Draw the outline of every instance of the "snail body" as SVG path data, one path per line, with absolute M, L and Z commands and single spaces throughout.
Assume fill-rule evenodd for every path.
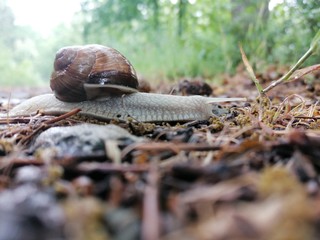
M 145 93 L 134 93 L 122 96 L 113 96 L 107 97 L 98 101 L 66 102 L 60 101 L 52 94 L 45 94 L 34 97 L 27 100 L 18 105 L 9 112 L 9 116 L 24 116 L 34 114 L 40 111 L 46 114 L 55 115 L 66 113 L 76 108 L 81 108 L 80 114 L 101 119 L 109 120 L 114 119 L 125 121 L 129 118 L 143 122 L 179 121 L 202 120 L 207 119 L 215 114 L 224 113 L 225 109 L 218 108 L 216 105 L 212 105 L 211 101 L 225 101 L 229 99 L 222 99 L 210 98 L 199 96 L 177 96 L 161 94 Z
M 68 112 L 76 108 L 81 108 L 80 114 L 102 119 L 117 119 L 122 121 L 126 121 L 130 118 L 143 122 L 181 121 L 200 120 L 208 119 L 210 116 L 225 113 L 225 109 L 221 109 L 215 103 L 227 101 L 243 101 L 243 98 L 214 98 L 199 96 L 179 96 L 149 93 L 141 93 L 137 91 L 138 83 L 136 74 L 134 69 L 130 63 L 124 56 L 114 49 L 98 45 L 87 45 L 83 46 L 75 46 L 62 48 L 57 52 L 54 64 L 54 70 L 51 76 L 50 85 L 54 94 L 46 94 L 37 96 L 27 100 L 9 111 L 9 116 L 25 116 L 33 114 L 40 111 L 46 114 L 56 115 Z

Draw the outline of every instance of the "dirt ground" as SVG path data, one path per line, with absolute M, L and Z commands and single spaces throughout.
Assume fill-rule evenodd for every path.
M 276 87 L 267 93 L 269 100 L 258 99 L 258 92 L 242 66 L 234 76 L 223 75 L 219 87 L 202 79 L 182 79 L 173 84 L 163 83 L 156 86 L 143 85 L 143 91 L 188 95 L 196 94 L 217 97 L 245 97 L 248 101 L 223 104 L 230 112 L 220 117 L 213 117 L 207 120 L 182 123 L 153 123 L 102 121 L 80 117 L 73 113 L 61 116 L 46 116 L 39 114 L 33 117 L 0 118 L 0 239 L 180 239 L 212 239 L 217 240 L 238 239 L 280 239 L 320 239 L 320 195 L 319 182 L 320 160 L 320 110 L 319 106 L 320 72 L 316 72 Z M 41 133 L 48 129 L 59 126 L 72 126 L 90 122 L 97 125 L 115 125 L 130 132 L 120 139 L 107 139 L 92 145 L 79 139 L 50 144 L 46 140 L 40 144 L 36 140 Z M 17 89 L 1 89 L 0 94 L 1 112 L 32 96 L 51 91 L 47 88 L 35 89 Z M 284 67 L 271 66 L 257 76 L 262 85 L 266 86 L 286 72 Z

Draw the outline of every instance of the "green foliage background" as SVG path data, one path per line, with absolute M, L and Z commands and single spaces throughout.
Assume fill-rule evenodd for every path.
M 320 27 L 320 0 L 297 0 L 285 1 L 270 12 L 268 8 L 269 0 L 246 0 L 242 1 L 232 0 L 178 0 L 174 1 L 164 0 L 132 0 L 128 1 L 114 0 L 81 0 L 81 11 L 76 14 L 71 26 L 62 25 L 57 27 L 51 36 L 45 38 L 38 35 L 29 28 L 16 26 L 14 22 L 14 17 L 5 0 L 0 0 L 0 86 L 10 85 L 15 86 L 47 84 L 52 68 L 52 64 L 55 52 L 61 47 L 68 45 L 76 45 L 90 43 L 96 43 L 114 47 L 124 54 L 132 63 L 140 76 L 153 81 L 170 80 L 185 77 L 202 77 L 209 80 L 214 79 L 219 73 L 233 73 L 241 60 L 238 45 L 242 44 L 251 62 L 256 64 L 260 69 L 271 63 L 290 65 L 296 61 L 308 48 L 312 38 Z M 319 63 L 319 59 L 311 58 L 307 64 Z

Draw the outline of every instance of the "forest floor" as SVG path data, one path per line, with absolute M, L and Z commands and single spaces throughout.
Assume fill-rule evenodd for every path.
M 320 163 L 320 109 L 319 104 L 320 82 L 320 72 L 315 72 L 303 78 L 279 85 L 266 94 L 271 102 L 259 103 L 257 90 L 243 68 L 239 68 L 234 76 L 223 75 L 221 85 L 206 84 L 198 79 L 180 81 L 175 85 L 163 83 L 145 90 L 153 92 L 171 93 L 179 95 L 197 94 L 230 97 L 246 97 L 248 101 L 222 105 L 231 109 L 228 114 L 206 120 L 183 123 L 139 123 L 134 121 L 123 123 L 113 121 L 108 123 L 90 119 L 80 118 L 74 115 L 50 116 L 37 115 L 31 117 L 0 119 L 0 215 L 0 239 L 169 239 L 212 239 L 217 240 L 238 239 L 298 239 L 320 239 L 320 192 L 319 183 Z M 83 153 L 81 148 L 71 151 L 67 141 L 59 150 L 44 144 L 39 148 L 35 146 L 36 138 L 44 131 L 53 127 L 77 125 L 84 122 L 88 122 L 103 125 L 113 123 L 130 132 L 128 138 L 104 142 L 100 148 Z M 8 90 L 1 90 L 1 112 L 5 112 L 6 106 L 12 107 L 26 98 L 49 90 L 45 89 L 34 90 L 18 89 L 12 94 L 8 103 Z M 285 69 L 272 66 L 257 76 L 265 87 L 283 74 Z

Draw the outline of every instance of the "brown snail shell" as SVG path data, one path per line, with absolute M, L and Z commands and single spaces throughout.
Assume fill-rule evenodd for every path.
M 71 102 L 78 102 L 113 95 L 137 92 L 138 82 L 135 70 L 129 61 L 120 53 L 115 49 L 99 45 L 85 45 L 83 46 L 73 46 L 61 48 L 56 54 L 54 65 L 54 70 L 51 76 L 50 82 L 50 86 L 57 98 L 62 101 Z

